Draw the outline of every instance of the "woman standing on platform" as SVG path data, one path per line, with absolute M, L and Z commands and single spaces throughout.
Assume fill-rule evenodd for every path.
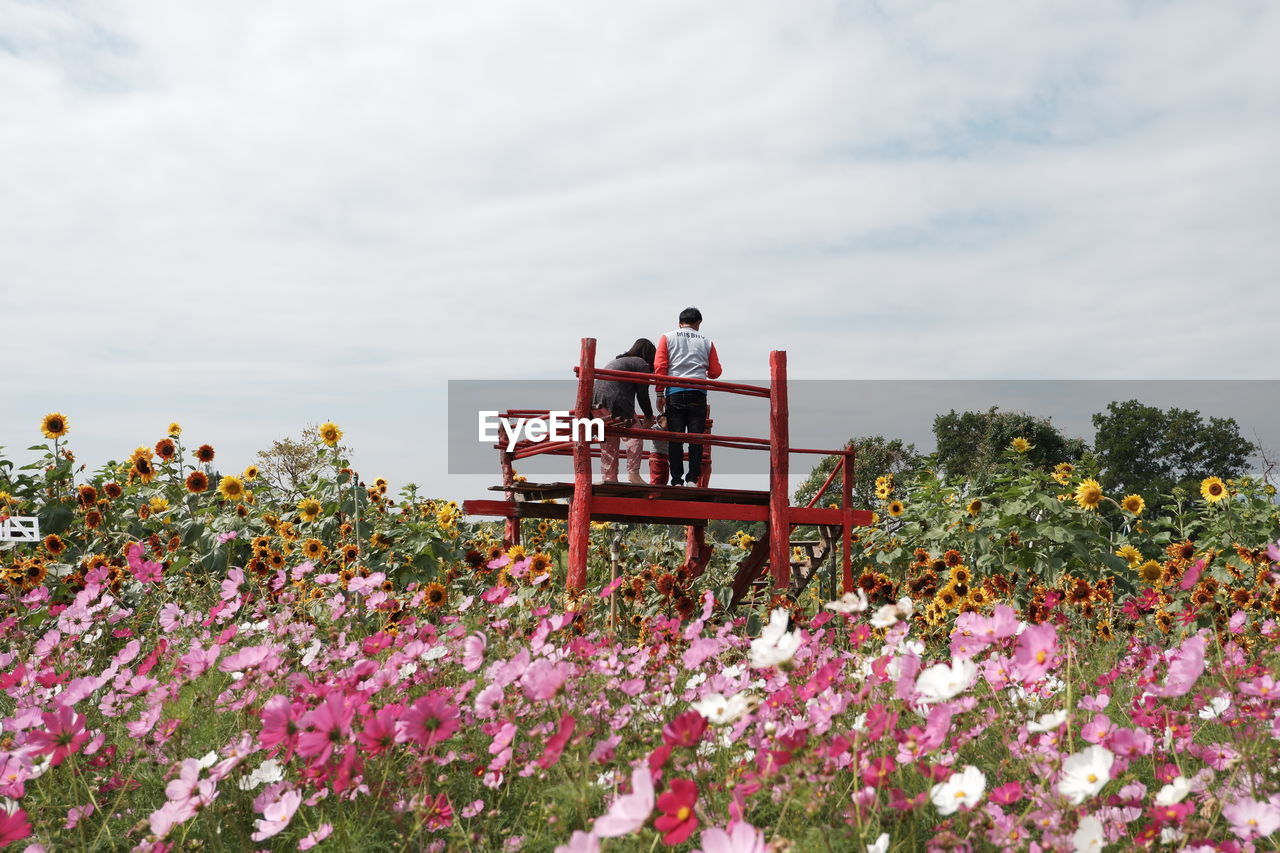
M 596 380 L 593 387 L 593 408 L 597 417 L 621 419 L 636 426 L 647 426 L 653 424 L 653 411 L 647 383 L 610 380 Z M 642 338 L 636 340 L 630 349 L 605 365 L 603 369 L 644 373 L 652 373 L 657 349 L 651 340 Z M 601 446 L 601 468 L 604 482 L 618 482 L 619 436 L 606 434 Z M 646 481 L 640 475 L 643 441 L 637 438 L 629 438 L 625 440 L 629 482 L 643 485 Z M 637 399 L 644 416 L 637 416 L 635 406 Z

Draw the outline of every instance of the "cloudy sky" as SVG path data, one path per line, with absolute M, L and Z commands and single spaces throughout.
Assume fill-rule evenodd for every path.
M 328 418 L 344 426 L 362 473 L 424 483 L 437 494 L 470 488 L 442 473 L 447 379 L 565 377 L 582 335 L 598 336 L 605 354 L 668 329 L 687 303 L 701 307 L 730 377 L 764 377 L 769 349 L 787 349 L 795 377 L 859 379 L 1276 379 L 1280 203 L 1280 6 L 1272 2 L 1015 2 L 884 0 L 880 2 L 578 2 L 149 2 L 0 0 L 0 444 L 21 459 L 46 411 L 68 414 L 77 453 L 92 466 L 156 441 L 174 418 L 233 470 L 272 440 Z

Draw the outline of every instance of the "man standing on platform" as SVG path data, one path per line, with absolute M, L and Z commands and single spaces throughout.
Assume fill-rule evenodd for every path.
M 722 371 L 714 344 L 699 331 L 703 317 L 698 309 L 690 307 L 679 313 L 679 329 L 662 336 L 658 344 L 654 372 L 678 380 L 671 385 L 656 385 L 658 411 L 666 414 L 667 428 L 674 433 L 701 433 L 705 430 L 707 399 L 705 390 L 678 387 L 679 378 L 717 379 Z M 701 475 L 702 445 L 690 443 L 687 477 L 684 468 L 684 444 L 677 439 L 668 443 L 671 486 L 687 485 L 696 486 Z

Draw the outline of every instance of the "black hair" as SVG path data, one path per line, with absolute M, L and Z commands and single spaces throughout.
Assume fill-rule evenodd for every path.
M 701 313 L 696 307 L 690 307 L 683 310 L 679 316 L 679 323 L 683 325 L 692 325 L 701 323 L 703 318 Z
M 656 358 L 656 347 L 652 341 L 644 338 L 640 338 L 635 341 L 629 350 L 616 356 L 617 358 L 632 357 L 640 357 L 652 367 Z

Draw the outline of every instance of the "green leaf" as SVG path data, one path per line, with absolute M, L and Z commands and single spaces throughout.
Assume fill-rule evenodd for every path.
M 63 504 L 50 504 L 41 508 L 37 514 L 42 534 L 60 534 L 68 528 L 74 518 L 74 514 L 69 507 Z

